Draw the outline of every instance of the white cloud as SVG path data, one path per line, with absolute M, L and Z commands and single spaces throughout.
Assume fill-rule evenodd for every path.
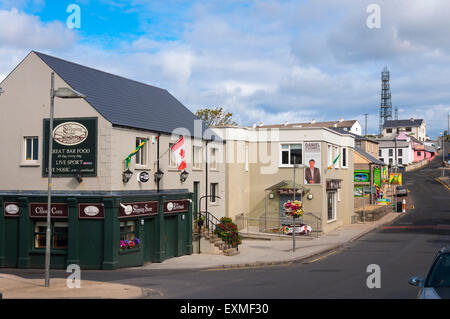
M 4 47 L 26 49 L 24 48 L 38 49 L 57 50 L 66 49 L 77 43 L 77 37 L 75 33 L 60 22 L 43 23 L 37 16 L 31 16 L 14 8 L 10 10 L 0 10 L 0 19 L 2 27 L 0 29 L 0 46 Z
M 233 113 L 236 120 L 245 126 L 262 121 L 266 124 L 315 120 L 331 120 L 341 118 L 355 118 L 364 123 L 363 113 L 369 113 L 369 132 L 377 132 L 381 85 L 380 72 L 385 64 L 391 71 L 392 103 L 400 108 L 400 117 L 423 116 L 429 122 L 428 129 L 434 132 L 433 124 L 448 112 L 448 102 L 450 98 L 450 20 L 446 17 L 450 9 L 450 2 L 440 1 L 399 0 L 395 1 L 379 0 L 381 11 L 381 29 L 370 29 L 366 27 L 367 7 L 373 0 L 353 1 L 316 0 L 312 1 L 252 1 L 241 7 L 238 1 L 229 2 L 208 1 L 194 5 L 190 10 L 179 39 L 158 41 L 149 33 L 129 41 L 121 38 L 121 46 L 114 49 L 105 49 L 94 43 L 77 42 L 76 34 L 58 22 L 44 23 L 37 17 L 16 10 L 0 11 L 0 15 L 10 20 L 9 31 L 0 29 L 0 75 L 8 73 L 26 53 L 28 49 L 40 49 L 66 59 L 167 89 L 193 112 L 199 108 L 221 106 Z

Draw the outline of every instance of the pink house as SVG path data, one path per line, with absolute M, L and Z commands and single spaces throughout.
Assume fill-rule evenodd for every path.
M 418 162 L 423 160 L 426 159 L 432 160 L 435 156 L 436 152 L 436 150 L 432 147 L 425 145 L 416 139 L 412 137 L 411 136 L 412 149 L 413 147 L 414 155 L 414 162 Z

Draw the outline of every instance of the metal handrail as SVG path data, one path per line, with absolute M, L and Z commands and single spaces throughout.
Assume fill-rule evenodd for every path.
M 211 235 L 213 235 L 215 230 L 216 230 L 218 225 L 223 223 L 215 216 L 209 212 L 205 211 L 201 211 L 201 199 L 209 197 L 220 198 L 219 196 L 211 195 L 203 195 L 199 200 L 199 209 L 198 213 L 198 217 L 196 213 L 192 214 L 197 222 L 202 216 L 202 214 L 205 216 L 206 228 Z M 227 238 L 221 238 L 224 243 L 225 241 L 226 249 L 228 249 L 231 247 L 231 240 L 236 238 L 238 233 L 228 227 L 227 225 L 223 224 L 228 234 Z M 200 227 L 198 227 L 199 252 L 200 254 Z M 236 246 L 237 251 L 239 246 Z
M 267 223 L 277 224 L 280 228 L 284 221 L 291 224 L 293 219 L 286 217 L 285 221 L 282 217 L 267 217 L 263 215 L 259 217 L 254 217 L 254 218 L 242 215 L 238 215 L 236 219 L 236 223 L 243 222 L 247 222 L 247 232 L 249 228 L 248 224 L 251 221 L 257 221 L 259 224 L 259 228 L 261 229 L 260 225 L 264 222 L 263 229 L 267 231 Z M 296 224 L 299 222 L 304 223 L 304 216 L 312 217 L 313 219 L 312 223 L 307 223 L 314 227 L 312 232 L 316 232 L 318 238 L 322 231 L 322 218 L 313 213 L 309 212 L 305 212 L 298 222 L 296 220 Z M 274 212 L 273 216 L 274 215 L 278 215 L 278 212 Z

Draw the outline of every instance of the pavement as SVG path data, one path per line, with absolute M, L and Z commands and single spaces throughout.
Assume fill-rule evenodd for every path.
M 62 298 L 66 299 L 129 299 L 140 298 L 144 291 L 139 287 L 129 285 L 82 280 L 80 288 L 68 288 L 66 284 L 66 279 L 56 278 L 51 278 L 49 287 L 46 289 L 44 279 L 27 279 L 14 275 L 0 273 L 0 292 L 2 298 L 7 299 L 58 299 Z
M 389 213 L 377 221 L 353 224 L 342 226 L 333 231 L 318 238 L 302 238 L 300 234 L 296 236 L 296 248 L 293 252 L 293 240 L 260 240 L 244 239 L 239 247 L 240 254 L 233 256 L 229 256 L 206 254 L 194 254 L 168 259 L 161 263 L 149 263 L 139 267 L 132 267 L 127 270 L 137 269 L 141 270 L 162 269 L 215 269 L 238 268 L 278 265 L 293 263 L 313 259 L 338 249 L 383 225 L 391 223 L 405 213 Z M 44 287 L 44 279 L 27 279 L 14 275 L 0 273 L 0 298 L 9 299 L 54 299 L 58 298 L 133 299 L 145 297 L 149 292 L 142 288 L 134 286 L 115 283 L 82 280 L 80 288 L 67 288 L 66 279 L 58 278 L 51 278 L 49 288 Z

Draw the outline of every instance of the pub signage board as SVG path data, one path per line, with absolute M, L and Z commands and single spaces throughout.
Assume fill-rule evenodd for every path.
M 46 218 L 47 216 L 48 207 L 47 203 L 30 203 L 29 205 L 30 217 L 33 218 Z M 67 204 L 63 203 L 52 203 L 51 206 L 51 218 L 68 218 L 68 208 Z
M 104 217 L 104 208 L 103 204 L 99 203 L 92 204 L 90 203 L 86 203 L 84 204 L 79 204 L 78 215 L 80 219 L 103 219 Z
M 82 176 L 93 177 L 97 176 L 97 118 L 59 118 L 54 120 L 53 139 L 52 169 L 53 171 L 52 176 L 57 177 L 75 177 L 78 173 Z M 43 119 L 43 128 L 43 176 L 48 176 L 49 131 L 49 119 Z
M 189 201 L 188 199 L 185 199 L 181 200 L 173 200 L 165 201 L 164 204 L 164 213 L 172 213 L 187 212 L 189 208 Z
M 342 180 L 338 179 L 330 179 L 326 181 L 326 189 L 340 189 L 342 186 Z
M 18 203 L 16 202 L 5 202 L 4 205 L 4 216 L 7 217 L 20 217 L 20 208 Z
M 118 218 L 123 218 L 136 217 L 158 215 L 158 201 L 152 201 L 151 202 L 147 202 L 125 203 L 121 203 L 119 207 L 119 213 Z
M 277 192 L 278 194 L 283 195 L 293 195 L 294 193 L 294 189 L 292 188 L 284 188 L 282 189 L 278 189 Z M 296 191 L 297 194 L 300 194 L 301 193 L 300 189 L 297 188 Z

